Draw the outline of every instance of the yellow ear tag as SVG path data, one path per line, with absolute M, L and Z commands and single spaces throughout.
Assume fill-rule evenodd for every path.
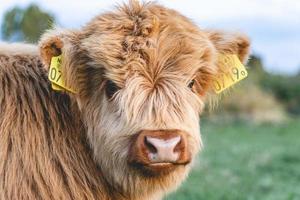
M 221 72 L 219 74 L 214 82 L 214 91 L 218 94 L 242 80 L 248 76 L 248 73 L 244 65 L 242 64 L 237 55 L 231 54 L 220 54 L 218 57 L 218 68 L 219 66 Z
M 77 93 L 75 91 L 65 86 L 61 72 L 61 66 L 62 56 L 60 55 L 61 56 L 52 57 L 49 71 L 48 78 L 50 81 L 52 85 L 51 85 L 53 90 L 59 91 L 63 91 L 66 90 L 73 93 Z

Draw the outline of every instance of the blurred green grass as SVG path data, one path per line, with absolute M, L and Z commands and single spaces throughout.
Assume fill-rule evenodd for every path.
M 194 169 L 187 179 L 177 192 L 168 196 L 167 200 L 272 200 L 296 200 L 300 199 L 300 120 L 294 120 L 280 125 L 268 124 L 257 125 L 244 123 L 229 123 L 225 124 L 217 123 L 202 122 L 202 131 L 205 147 L 195 164 Z

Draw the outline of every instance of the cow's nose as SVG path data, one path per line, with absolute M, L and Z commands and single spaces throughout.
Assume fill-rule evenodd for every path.
M 188 150 L 187 139 L 187 133 L 183 131 L 177 130 L 143 130 L 135 137 L 130 149 L 129 158 L 129 162 L 132 164 L 147 166 L 161 166 L 169 163 L 178 165 L 182 164 L 186 164 L 190 162 L 191 158 L 190 154 Z
M 153 136 L 145 136 L 144 144 L 148 151 L 148 156 L 149 160 L 153 163 L 168 162 L 175 162 L 178 160 L 180 153 L 179 151 L 175 151 L 177 146 L 179 146 L 181 140 L 181 136 L 178 136 L 180 135 L 169 138 L 166 139 Z

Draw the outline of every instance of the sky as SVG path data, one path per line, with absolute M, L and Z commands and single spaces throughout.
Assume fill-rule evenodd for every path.
M 269 72 L 277 73 L 290 74 L 300 72 L 300 0 L 218 0 L 157 0 L 156 2 L 179 11 L 184 15 L 192 19 L 201 28 L 219 29 L 227 31 L 237 31 L 245 33 L 251 38 L 252 46 L 252 53 L 258 55 L 263 58 L 264 65 Z M 96 15 L 113 9 L 116 4 L 124 2 L 124 0 L 30 0 L 0 0 L 0 21 L 2 21 L 3 13 L 8 9 L 16 5 L 23 7 L 32 2 L 38 3 L 44 9 L 52 13 L 56 16 L 59 26 L 69 28 L 79 28 Z

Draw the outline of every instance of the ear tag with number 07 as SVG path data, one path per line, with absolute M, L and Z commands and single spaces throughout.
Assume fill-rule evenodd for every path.
M 66 90 L 70 92 L 75 93 L 75 91 L 65 86 L 61 72 L 61 63 L 62 59 L 61 54 L 60 56 L 52 57 L 49 71 L 48 78 L 51 81 L 52 87 L 53 90 L 62 91 Z
M 248 76 L 248 73 L 244 65 L 242 64 L 237 55 L 231 54 L 220 54 L 218 58 L 218 65 L 221 71 L 214 82 L 214 91 L 218 94 L 242 80 Z

